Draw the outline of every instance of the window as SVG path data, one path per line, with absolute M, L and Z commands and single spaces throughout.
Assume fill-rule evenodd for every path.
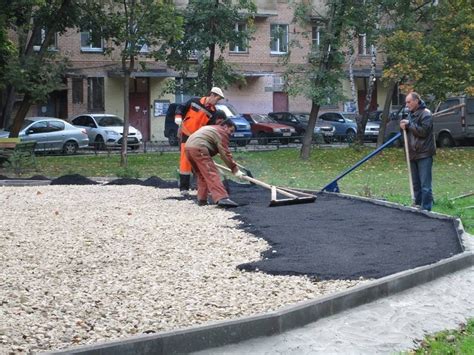
M 238 52 L 242 53 L 243 52 L 247 52 L 247 45 L 246 40 L 241 39 L 241 43 L 231 43 L 229 47 L 231 52 Z M 244 23 L 237 23 L 235 26 L 235 31 L 239 33 L 242 33 L 247 31 L 247 25 Z
M 41 46 L 45 40 L 46 34 L 46 29 L 43 28 L 34 35 L 33 40 L 33 48 L 35 51 L 39 51 L 41 47 Z M 51 50 L 56 50 L 57 48 L 57 35 L 55 32 L 49 44 L 48 49 Z
M 89 127 L 96 128 L 96 126 L 92 118 L 88 116 L 81 116 L 74 118 L 72 122 L 74 126 L 75 125 Z
M 92 77 L 88 79 L 88 107 L 89 111 L 104 111 L 104 78 L 98 77 Z
M 78 104 L 83 103 L 83 79 L 81 78 L 73 78 L 72 81 L 72 102 Z
M 81 32 L 81 51 L 90 52 L 102 52 L 103 50 L 103 42 L 101 37 L 95 34 L 91 31 L 83 31 L 85 32 Z
M 271 27 L 271 35 L 270 33 L 271 41 L 270 45 L 271 47 L 271 54 L 283 54 L 287 53 L 288 49 L 288 25 L 272 24 Z
M 313 26 L 312 29 L 312 44 L 313 48 L 317 48 L 320 46 L 321 42 L 321 30 L 319 26 Z
M 392 99 L 392 106 L 403 106 L 405 103 L 405 96 L 404 94 L 400 92 L 399 86 L 397 85 L 394 90 L 393 92 Z
M 367 55 L 367 41 L 365 33 L 358 36 L 358 54 L 361 55 Z

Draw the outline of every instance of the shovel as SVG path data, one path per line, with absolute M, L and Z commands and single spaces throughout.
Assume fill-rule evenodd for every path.
M 281 206 L 298 204 L 311 203 L 316 200 L 316 196 L 306 193 L 287 188 L 282 188 L 271 185 L 261 181 L 249 176 L 244 175 L 240 178 L 254 184 L 270 190 L 271 192 L 271 199 L 269 207 L 276 207 Z M 229 173 L 231 173 L 230 169 L 222 165 L 216 163 L 216 166 L 220 169 Z M 280 199 L 276 198 L 280 194 L 288 198 Z

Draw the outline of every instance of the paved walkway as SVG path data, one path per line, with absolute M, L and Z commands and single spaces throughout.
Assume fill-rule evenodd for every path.
M 474 266 L 460 271 L 389 297 L 352 309 L 280 335 L 255 339 L 233 345 L 202 351 L 194 354 L 238 355 L 245 354 L 259 355 L 292 354 L 392 354 L 413 348 L 415 339 L 422 339 L 426 333 L 431 333 L 446 329 L 455 328 L 467 318 L 474 317 Z

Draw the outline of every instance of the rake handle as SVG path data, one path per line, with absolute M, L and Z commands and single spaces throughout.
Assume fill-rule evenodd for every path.
M 281 194 L 291 198 L 296 198 L 297 196 L 286 191 L 277 188 L 273 186 L 261 181 L 254 178 L 249 177 L 249 176 L 244 175 L 239 178 L 248 181 L 265 188 L 271 190 L 275 188 Z M 231 169 L 225 166 L 215 163 L 217 167 L 228 172 L 232 173 Z
M 415 202 L 415 198 L 413 186 L 413 182 L 411 170 L 410 158 L 409 156 L 408 141 L 407 136 L 406 129 L 403 129 L 404 143 L 405 147 L 406 157 L 408 172 L 409 181 L 411 197 L 413 204 Z

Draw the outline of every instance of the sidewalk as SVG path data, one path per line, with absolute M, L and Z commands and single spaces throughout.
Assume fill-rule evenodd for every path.
M 294 354 L 392 354 L 415 347 L 414 340 L 423 338 L 425 334 L 456 327 L 470 317 L 474 317 L 474 266 L 392 296 L 325 318 L 301 328 L 275 336 L 254 339 L 237 344 L 202 351 L 193 354 L 207 354 L 231 355 L 250 354 L 255 355 Z

